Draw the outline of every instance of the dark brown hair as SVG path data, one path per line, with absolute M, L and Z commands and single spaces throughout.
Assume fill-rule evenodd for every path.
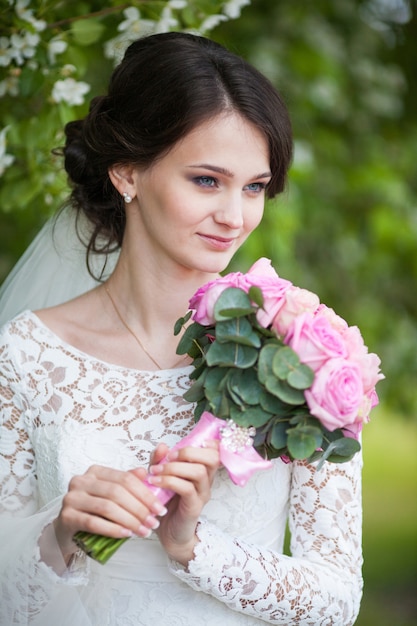
M 73 121 L 66 125 L 66 144 L 63 150 L 65 165 L 72 188 L 70 202 L 78 210 L 85 214 L 94 227 L 87 252 L 108 251 L 121 245 L 125 226 L 124 202 L 109 180 L 108 171 L 114 164 L 133 164 L 143 167 L 149 167 L 199 124 L 227 110 L 237 112 L 259 129 L 267 140 L 272 178 L 267 188 L 267 197 L 272 197 L 283 190 L 292 156 L 292 135 L 288 112 L 280 96 L 266 77 L 244 60 L 213 41 L 206 38 L 190 34 L 172 32 L 143 37 L 129 46 L 122 61 L 112 74 L 107 95 L 93 98 L 87 117 L 82 120 Z

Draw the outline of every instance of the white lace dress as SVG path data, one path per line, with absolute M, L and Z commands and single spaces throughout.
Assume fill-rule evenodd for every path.
M 167 558 L 156 537 L 129 539 L 104 567 L 79 553 L 61 577 L 40 559 L 39 536 L 59 511 L 61 499 L 72 476 L 84 472 L 93 463 L 126 470 L 148 464 L 150 453 L 159 441 L 173 446 L 193 425 L 191 407 L 182 397 L 192 367 L 153 372 L 143 372 L 110 365 L 81 352 L 67 344 L 46 328 L 32 312 L 25 312 L 4 326 L 0 334 L 0 480 L 1 488 L 0 547 L 0 624 L 38 624 L 44 626 L 238 626 L 254 626 L 263 623 L 286 625 L 351 625 L 357 616 L 362 590 L 360 456 L 345 465 L 328 465 L 319 472 L 304 463 L 286 464 L 276 459 L 271 470 L 259 472 L 244 488 L 234 486 L 223 469 L 217 474 L 210 501 L 206 506 L 198 528 L 199 544 L 187 570 Z M 291 529 L 291 557 L 282 553 L 287 518 Z M 48 550 L 59 552 L 51 543 Z

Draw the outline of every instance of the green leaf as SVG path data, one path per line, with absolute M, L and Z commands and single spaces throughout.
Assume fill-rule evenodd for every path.
M 231 419 L 241 426 L 246 427 L 252 426 L 256 427 L 260 427 L 266 425 L 271 418 L 271 415 L 260 408 L 262 407 L 249 407 L 244 410 L 240 410 L 239 408 L 231 407 L 230 415 Z
M 216 341 L 211 344 L 208 350 L 206 356 L 207 363 L 210 367 L 214 366 L 248 368 L 255 364 L 258 354 L 258 349 L 237 344 L 229 343 L 222 344 Z
M 298 428 L 288 429 L 287 447 L 290 453 L 293 458 L 302 460 L 310 457 L 314 453 L 321 443 L 321 439 L 322 439 L 320 430 L 313 427 Z
M 105 29 L 104 25 L 96 19 L 92 18 L 80 20 L 74 21 L 71 26 L 71 30 L 75 41 L 82 46 L 88 46 L 98 41 L 101 37 Z
M 274 377 L 270 377 L 266 379 L 265 386 L 269 392 L 277 397 L 285 403 L 292 405 L 302 405 L 305 401 L 304 393 L 302 391 L 293 388 L 285 381 L 280 380 Z
M 279 348 L 279 344 L 269 343 L 263 346 L 259 353 L 258 366 L 258 379 L 262 384 L 266 384 L 266 380 L 273 375 L 272 364 L 274 357 L 276 353 Z
M 192 314 L 192 311 L 188 311 L 186 315 L 182 317 L 177 320 L 174 326 L 174 336 L 177 336 L 181 331 L 190 318 Z
M 264 304 L 264 300 L 262 291 L 259 287 L 255 286 L 251 286 L 249 289 L 248 293 L 250 300 L 260 307 L 261 308 L 262 308 Z
M 287 438 L 288 422 L 276 422 L 272 428 L 269 440 L 270 445 L 274 447 L 274 448 L 278 450 L 284 448 L 287 444 Z
M 220 295 L 214 307 L 214 317 L 217 322 L 234 317 L 241 317 L 253 313 L 254 309 L 246 292 L 238 288 L 231 287 L 224 290 Z
M 228 386 L 229 390 L 233 390 L 233 393 L 239 397 L 245 404 L 254 405 L 260 404 L 260 400 L 263 390 L 257 378 L 256 372 L 250 368 L 245 370 L 236 369 L 230 370 L 230 376 L 228 380 Z
M 249 321 L 243 317 L 239 317 L 216 323 L 216 339 L 221 343 L 231 342 L 254 347 L 259 348 L 261 344 L 261 341 L 259 336 L 253 329 Z
M 260 397 L 260 403 L 263 409 L 278 417 L 283 417 L 288 414 L 289 410 L 288 406 L 282 402 L 279 398 L 269 393 L 264 388 Z
M 191 386 L 183 395 L 184 399 L 190 402 L 197 402 L 204 398 L 205 398 L 204 385 L 206 374 L 205 370 L 203 373 Z
M 206 396 L 209 400 L 216 396 L 219 392 L 219 390 L 222 391 L 227 386 L 224 382 L 225 377 L 228 371 L 227 368 L 215 367 L 214 368 L 208 369 L 205 376 L 204 385 Z
M 355 439 L 348 437 L 342 437 L 335 441 L 331 442 L 325 451 L 324 455 L 326 459 L 330 462 L 344 462 L 350 460 L 356 453 L 360 451 L 361 447 L 359 442 Z
M 300 364 L 298 367 L 289 373 L 287 381 L 293 387 L 300 390 L 304 390 L 310 388 L 313 383 L 314 379 L 314 373 L 311 368 L 304 364 Z
M 286 346 L 278 349 L 275 354 L 272 363 L 272 368 L 274 375 L 283 380 L 287 380 L 289 375 L 300 363 L 298 356 L 290 347 Z
M 195 346 L 195 342 L 206 335 L 208 331 L 207 327 L 194 322 L 185 331 L 178 344 L 176 351 L 177 354 L 188 354 Z

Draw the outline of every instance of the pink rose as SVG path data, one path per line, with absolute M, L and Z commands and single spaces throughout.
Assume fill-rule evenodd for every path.
M 271 324 L 284 302 L 284 296 L 286 291 L 291 285 L 290 281 L 280 278 L 273 268 L 269 259 L 261 258 L 254 264 L 244 276 L 242 280 L 242 288 L 248 291 L 251 286 L 256 286 L 260 288 L 262 292 L 264 301 L 263 309 L 259 309 L 257 313 L 257 319 L 260 325 L 266 328 Z
M 230 273 L 225 276 L 205 284 L 193 295 L 189 302 L 189 308 L 194 311 L 193 320 L 202 325 L 210 325 L 214 323 L 214 307 L 216 302 L 223 291 L 230 287 L 241 287 L 241 278 L 243 275 L 239 272 L 234 273 Z
M 347 329 L 343 335 L 344 340 L 346 341 L 349 359 L 357 363 L 361 369 L 365 393 L 371 392 L 375 387 L 378 381 L 385 377 L 380 371 L 380 365 L 381 361 L 377 355 L 373 353 L 368 353 L 368 349 L 364 343 L 360 330 L 355 325 Z
M 348 324 L 343 318 L 336 314 L 333 309 L 324 304 L 320 304 L 316 312 L 317 315 L 325 316 L 328 320 L 332 327 L 338 332 L 342 333 L 348 328 Z
M 295 318 L 284 340 L 298 355 L 301 362 L 308 365 L 313 371 L 317 371 L 328 359 L 335 358 L 343 358 L 347 357 L 347 350 L 346 345 L 340 333 L 335 330 L 325 316 L 303 313 Z
M 311 414 L 318 418 L 325 428 L 332 431 L 338 428 L 346 428 L 353 433 L 351 436 L 357 435 L 359 428 L 359 424 L 363 423 L 363 417 L 360 412 L 364 399 L 364 393 L 360 369 L 358 365 L 342 358 L 335 358 L 327 361 L 317 372 L 312 387 L 304 393 Z
M 294 319 L 302 313 L 307 312 L 314 313 L 320 305 L 319 297 L 310 291 L 293 286 L 286 290 L 283 304 L 272 323 L 272 328 L 276 331 L 278 335 L 282 336 L 286 335 Z

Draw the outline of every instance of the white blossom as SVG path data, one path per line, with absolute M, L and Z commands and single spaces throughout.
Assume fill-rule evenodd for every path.
M 136 19 L 134 14 L 130 13 L 132 20 L 128 19 L 119 24 L 118 30 L 122 31 L 121 34 L 112 39 L 109 40 L 104 43 L 104 53 L 106 58 L 113 59 L 116 64 L 122 60 L 125 51 L 128 46 L 139 37 L 142 37 L 156 32 L 157 23 L 153 20 Z M 133 7 L 129 7 L 135 11 L 139 11 Z M 124 13 L 129 10 L 127 8 Z
M 52 91 L 52 99 L 56 102 L 65 102 L 71 105 L 81 105 L 84 101 L 84 96 L 90 89 L 90 85 L 84 82 L 76 80 L 72 78 L 65 78 L 67 79 L 55 81 Z
M 200 24 L 199 31 L 203 33 L 204 33 L 213 29 L 222 22 L 226 21 L 227 19 L 228 18 L 224 15 L 217 14 L 209 16 Z
M 66 41 L 58 38 L 49 40 L 51 41 L 48 44 L 48 56 L 50 64 L 53 65 L 56 60 L 56 55 L 62 54 L 66 50 L 68 45 Z
M 65 77 L 69 77 L 70 76 L 76 72 L 76 68 L 74 65 L 70 64 L 66 64 L 61 68 L 60 73 L 61 75 Z
M 18 76 L 10 75 L 0 82 L 0 97 L 3 97 L 8 94 L 12 96 L 19 96 L 19 83 Z
M 250 4 L 250 0 L 230 0 L 223 6 L 223 12 L 228 18 L 233 19 L 240 17 L 241 11 L 242 8 Z
M 118 30 L 121 32 L 129 30 L 129 31 L 134 30 L 140 31 L 140 21 L 141 15 L 139 10 L 135 7 L 129 7 L 122 12 L 126 19 L 121 22 L 118 26 Z
M 167 6 L 173 9 L 181 9 L 186 8 L 187 4 L 186 0 L 169 0 L 168 4 Z
M 0 176 L 2 176 L 6 168 L 12 164 L 14 160 L 14 156 L 6 153 L 6 134 L 9 128 L 9 125 L 0 131 Z
M 5 37 L 0 37 L 0 66 L 7 67 L 11 63 L 12 59 L 11 50 L 9 46 L 10 42 L 9 38 Z
M 18 17 L 23 20 L 31 24 L 35 30 L 39 32 L 45 30 L 47 23 L 43 20 L 37 20 L 33 15 L 33 10 L 25 8 L 29 5 L 30 0 L 17 0 L 15 7 L 15 11 Z
M 15 33 L 11 35 L 10 39 L 11 49 L 11 57 L 15 60 L 18 65 L 22 65 L 26 59 L 31 58 L 35 55 L 36 47 L 41 39 L 37 33 L 31 33 L 28 31 L 23 31 L 23 34 L 19 35 Z
M 177 27 L 178 25 L 178 20 L 172 15 L 172 10 L 169 6 L 165 6 L 161 14 L 160 20 L 158 22 L 156 26 L 156 32 L 158 33 L 167 32 Z

